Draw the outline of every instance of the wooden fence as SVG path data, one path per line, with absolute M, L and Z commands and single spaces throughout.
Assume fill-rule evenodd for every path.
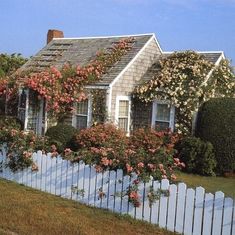
M 169 180 L 153 181 L 139 184 L 139 191 L 141 203 L 140 207 L 135 208 L 128 200 L 128 196 L 124 193 L 136 178 L 136 175 L 128 176 L 123 175 L 123 170 L 112 171 L 108 171 L 101 173 L 97 173 L 94 168 L 81 162 L 72 164 L 70 161 L 64 160 L 60 157 L 52 158 L 48 155 L 43 155 L 40 151 L 33 154 L 33 159 L 39 165 L 39 170 L 33 172 L 31 168 L 13 173 L 10 169 L 3 167 L 6 160 L 6 154 L 3 149 L 0 155 L 0 177 L 26 185 L 49 193 L 81 202 L 93 206 L 106 209 L 123 214 L 128 214 L 132 217 L 152 223 L 168 230 L 188 235 L 235 235 L 235 208 L 234 199 L 225 197 L 223 192 L 216 192 L 215 195 L 209 193 L 205 193 L 205 189 L 197 186 L 196 190 L 187 187 L 185 183 L 173 184 L 169 184 Z M 148 195 L 151 186 L 156 193 L 160 189 L 165 190 L 169 190 L 169 195 L 163 195 L 150 206 Z

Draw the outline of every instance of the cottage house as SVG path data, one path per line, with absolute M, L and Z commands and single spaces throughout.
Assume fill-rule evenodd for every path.
M 55 66 L 60 68 L 66 63 L 83 66 L 87 64 L 96 55 L 97 51 L 108 48 L 122 39 L 130 37 L 134 38 L 133 44 L 128 52 L 103 75 L 101 80 L 85 87 L 87 91 L 98 90 L 104 91 L 105 95 L 105 103 L 107 114 L 107 120 L 112 122 L 129 133 L 132 129 L 143 126 L 153 126 L 158 125 L 174 129 L 174 107 L 167 104 L 167 101 L 161 101 L 157 100 L 150 105 L 146 105 L 140 104 L 133 107 L 131 103 L 131 95 L 136 85 L 144 81 L 152 78 L 152 74 L 156 71 L 156 63 L 161 57 L 169 55 L 169 52 L 163 52 L 154 34 L 127 35 L 123 36 L 72 38 L 63 38 L 63 32 L 56 30 L 49 30 L 47 37 L 47 45 L 26 63 L 19 71 L 31 70 L 36 71 L 42 71 L 51 66 Z M 24 128 L 27 130 L 33 130 L 40 135 L 48 128 L 48 122 L 45 110 L 45 103 L 42 99 L 38 104 L 33 97 L 35 93 L 22 89 L 18 111 L 19 118 L 24 122 Z M 92 97 L 75 105 L 76 109 L 74 114 L 68 115 L 65 122 L 79 129 L 88 127 L 92 122 L 93 117 L 92 108 Z M 198 52 L 203 54 L 206 59 L 216 64 L 224 57 L 223 52 Z

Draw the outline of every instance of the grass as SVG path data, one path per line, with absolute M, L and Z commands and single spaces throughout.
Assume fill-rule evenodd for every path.
M 220 177 L 211 177 L 196 175 L 192 174 L 188 174 L 181 172 L 177 172 L 177 179 L 178 181 L 186 183 L 188 187 L 192 187 L 194 188 L 200 186 L 204 187 L 206 190 L 206 192 L 210 192 L 213 193 L 217 191 L 221 191 L 226 194 L 224 195 L 230 197 L 235 198 L 235 179 L 231 177 L 232 178 Z
M 104 235 L 108 234 L 113 235 L 117 234 L 134 235 L 138 234 L 145 235 L 155 234 L 156 235 L 169 235 L 173 233 L 160 229 L 156 226 L 140 221 L 138 221 L 126 216 L 122 216 L 107 211 L 86 206 L 73 201 L 61 198 L 26 187 L 15 183 L 0 179 L 0 235 L 31 234 L 37 235 L 42 234 L 52 235 L 75 234 L 90 235 L 94 234 L 97 235 L 101 234 Z

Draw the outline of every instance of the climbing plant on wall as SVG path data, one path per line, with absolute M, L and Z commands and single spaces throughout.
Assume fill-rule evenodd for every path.
M 184 52 L 176 52 L 165 58 L 160 59 L 158 66 L 159 68 L 152 79 L 138 86 L 133 93 L 133 97 L 147 103 L 156 99 L 161 100 L 169 100 L 176 108 L 176 122 L 175 126 L 177 131 L 180 133 L 187 134 L 191 133 L 192 125 L 192 119 L 195 112 L 202 103 L 212 97 L 225 96 L 232 97 L 235 93 L 235 77 L 227 60 L 221 60 L 220 64 L 217 66 L 205 59 L 204 56 L 192 51 L 186 51 Z
M 45 99 L 48 113 L 61 119 L 70 111 L 72 111 L 75 102 L 80 102 L 88 97 L 85 91 L 86 85 L 100 80 L 103 74 L 107 72 L 110 67 L 120 60 L 122 56 L 130 50 L 134 41 L 135 40 L 132 38 L 123 39 L 114 44 L 111 48 L 97 52 L 95 58 L 86 65 L 81 67 L 81 66 L 74 67 L 66 63 L 63 68 L 59 70 L 55 66 L 45 71 L 39 72 L 28 72 L 24 74 L 15 75 L 13 80 L 8 79 L 4 79 L 4 81 L 0 82 L 0 96 L 5 94 L 10 91 L 6 89 L 10 81 L 13 81 L 12 90 L 18 90 L 20 86 L 28 88 L 38 93 L 38 99 Z

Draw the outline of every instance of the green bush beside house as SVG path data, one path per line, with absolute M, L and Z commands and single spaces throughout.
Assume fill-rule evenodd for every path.
M 205 141 L 211 142 L 215 150 L 215 154 L 217 162 L 217 173 L 222 174 L 226 172 L 235 172 L 235 98 L 214 98 L 204 103 L 201 107 L 199 111 L 197 123 L 196 128 L 195 135 Z

